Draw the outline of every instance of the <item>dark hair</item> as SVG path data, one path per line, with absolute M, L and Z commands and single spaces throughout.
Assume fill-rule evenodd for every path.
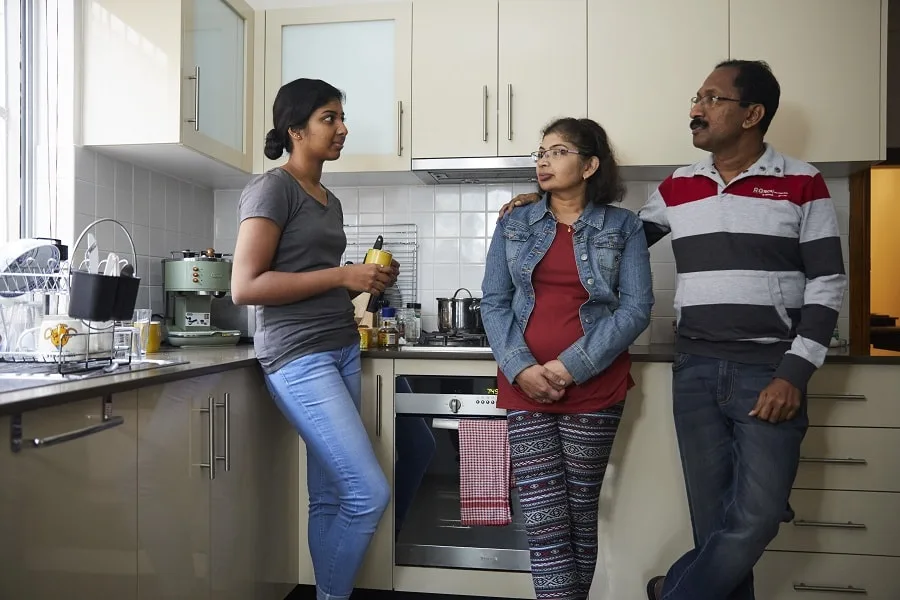
M 279 89 L 273 104 L 273 119 L 274 127 L 266 135 L 264 152 L 266 157 L 272 160 L 280 158 L 286 149 L 289 153 L 292 148 L 289 130 L 305 128 L 314 111 L 334 100 L 344 100 L 344 93 L 333 86 L 321 80 L 300 78 L 285 84 Z
M 754 104 L 760 104 L 765 108 L 765 113 L 759 124 L 760 130 L 765 135 L 778 109 L 780 98 L 780 86 L 770 67 L 765 61 L 757 60 L 745 60 L 731 59 L 719 63 L 715 68 L 733 68 L 738 70 L 734 80 L 734 85 L 745 105 Z
M 599 159 L 599 168 L 587 180 L 587 199 L 598 204 L 608 204 L 620 201 L 624 197 L 625 188 L 620 176 L 614 152 L 605 130 L 596 122 L 590 119 L 561 118 L 553 122 L 544 129 L 543 134 L 545 136 L 551 133 L 559 134 L 575 146 L 585 159 L 595 156 Z

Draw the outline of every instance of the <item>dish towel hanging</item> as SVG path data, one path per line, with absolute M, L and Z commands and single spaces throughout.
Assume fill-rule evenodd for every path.
M 461 525 L 466 526 L 503 526 L 511 523 L 510 500 L 511 475 L 510 470 L 510 450 L 508 440 L 506 419 L 461 419 L 459 425 Z

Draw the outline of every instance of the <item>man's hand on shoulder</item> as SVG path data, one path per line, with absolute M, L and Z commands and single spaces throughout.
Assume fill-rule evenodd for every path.
M 506 215 L 512 212 L 515 208 L 536 202 L 540 199 L 540 195 L 536 193 L 530 193 L 528 194 L 521 194 L 512 199 L 512 200 L 501 207 L 498 214 L 498 221 Z
M 801 391 L 785 379 L 776 378 L 760 393 L 757 403 L 749 415 L 769 422 L 773 424 L 792 419 L 797 415 L 801 402 Z

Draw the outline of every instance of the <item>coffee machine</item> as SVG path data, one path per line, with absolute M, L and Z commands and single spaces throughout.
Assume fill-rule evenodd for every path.
M 215 252 L 212 247 L 202 251 L 183 250 L 171 252 L 172 258 L 163 259 L 163 286 L 166 303 L 166 316 L 167 342 L 175 347 L 235 345 L 240 339 L 242 333 L 238 330 L 223 330 L 211 325 L 212 302 L 214 298 L 223 298 L 230 290 L 231 268 L 232 264 L 230 255 Z

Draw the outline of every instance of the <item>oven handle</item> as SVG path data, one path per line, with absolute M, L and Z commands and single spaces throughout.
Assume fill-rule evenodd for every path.
M 432 421 L 432 429 L 458 430 L 460 421 L 458 419 L 454 419 L 434 418 Z

